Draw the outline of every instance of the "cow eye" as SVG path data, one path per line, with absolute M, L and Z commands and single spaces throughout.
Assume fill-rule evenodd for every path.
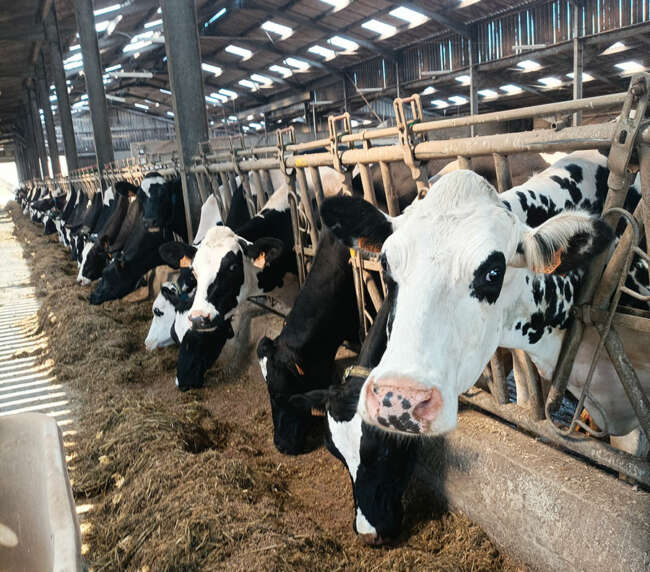
M 491 283 L 495 282 L 499 280 L 502 274 L 502 269 L 500 268 L 494 268 L 489 270 L 485 276 L 485 281 Z
M 228 270 L 231 272 L 234 272 L 238 266 L 234 263 L 230 265 Z
M 163 316 L 163 312 L 159 309 L 158 308 L 154 308 L 153 311 L 154 315 L 159 317 L 162 316 Z

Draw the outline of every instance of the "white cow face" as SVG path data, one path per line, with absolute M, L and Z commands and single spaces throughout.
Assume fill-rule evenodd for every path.
M 398 433 L 436 435 L 455 429 L 457 421 L 457 397 L 473 385 L 498 346 L 517 347 L 530 350 L 534 360 L 534 346 L 561 321 L 556 314 L 567 315 L 568 308 L 556 296 L 554 300 L 541 299 L 535 290 L 545 278 L 541 272 L 556 260 L 556 253 L 564 251 L 563 266 L 577 254 L 588 255 L 605 247 L 611 234 L 608 228 L 580 210 L 560 214 L 533 230 L 515 216 L 504 206 L 494 188 L 474 172 L 461 170 L 446 175 L 433 185 L 425 198 L 415 203 L 400 217 L 389 219 L 363 201 L 347 197 L 332 198 L 323 209 L 324 222 L 351 246 L 383 240 L 382 261 L 395 297 L 394 307 L 388 323 L 389 339 L 385 353 L 364 384 L 357 411 L 367 423 Z M 534 318 L 538 312 L 543 322 L 539 337 L 530 333 L 539 329 Z
M 175 284 L 171 282 L 165 282 L 162 286 L 160 292 L 154 301 L 152 309 L 153 316 L 149 331 L 145 341 L 145 346 L 148 352 L 155 349 L 168 346 L 174 343 L 171 332 L 176 316 L 176 309 L 170 298 L 178 295 L 178 290 Z
M 85 276 L 83 274 L 84 267 L 88 258 L 88 255 L 93 247 L 95 246 L 95 242 L 90 240 L 86 240 L 82 250 L 81 257 L 81 261 L 79 265 L 79 269 L 78 274 L 76 281 L 81 284 L 85 286 L 91 284 L 91 280 Z

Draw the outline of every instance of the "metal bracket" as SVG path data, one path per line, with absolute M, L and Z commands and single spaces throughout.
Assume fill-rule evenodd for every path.
M 341 159 L 341 155 L 338 148 L 339 140 L 342 135 L 347 135 L 351 133 L 351 119 L 350 114 L 347 112 L 337 116 L 328 116 L 328 126 L 330 145 L 329 151 L 332 157 L 333 168 L 339 173 L 344 174 L 347 172 L 347 167 L 342 164 Z M 337 132 L 337 126 L 338 122 L 343 122 L 343 132 Z M 351 144 L 348 144 L 348 148 L 351 148 Z
M 278 161 L 280 166 L 281 171 L 285 177 L 289 177 L 290 175 L 287 170 L 286 161 L 286 145 L 284 135 L 288 133 L 289 139 L 289 144 L 295 144 L 296 141 L 295 136 L 295 128 L 292 126 L 276 130 L 277 148 Z
M 423 115 L 421 101 L 419 93 L 406 98 L 396 98 L 393 102 L 398 132 L 398 140 L 403 152 L 403 160 L 406 166 L 411 170 L 411 174 L 418 190 L 418 198 L 423 198 L 426 194 L 428 187 L 422 179 L 422 172 L 420 168 L 420 162 L 416 160 L 414 151 L 416 144 L 416 135 L 412 129 L 413 124 L 423 122 Z M 408 103 L 412 115 L 410 121 L 407 117 L 405 107 Z M 425 140 L 422 135 L 419 140 Z

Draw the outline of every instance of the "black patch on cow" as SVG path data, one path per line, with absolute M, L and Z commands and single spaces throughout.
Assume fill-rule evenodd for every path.
M 536 193 L 532 190 L 528 190 L 528 193 L 532 200 L 534 201 L 538 200 L 537 199 Z
M 589 263 L 591 259 L 605 250 L 613 240 L 614 234 L 611 228 L 601 219 L 593 220 L 593 229 L 591 233 L 578 233 L 571 237 L 567 248 L 562 252 L 561 263 L 558 267 L 555 272 L 561 274 L 565 274 L 571 270 L 583 267 Z
M 523 244 L 520 242 L 519 242 L 516 249 L 517 254 L 524 254 Z
M 470 285 L 470 295 L 481 302 L 486 301 L 490 304 L 495 303 L 500 293 L 506 268 L 506 263 L 504 254 L 499 251 L 493 251 L 478 267 L 474 273 L 473 279 Z
M 222 258 L 219 269 L 215 278 L 212 283 L 208 286 L 207 293 L 207 301 L 213 305 L 220 316 L 224 316 L 237 306 L 237 297 L 244 282 L 244 275 L 243 254 L 239 249 L 237 252 L 230 251 Z
M 583 179 L 583 171 L 582 167 L 576 164 L 569 164 L 564 167 L 569 173 L 571 178 L 577 183 L 580 183 Z
M 538 306 L 541 305 L 543 298 L 543 292 L 541 284 L 541 280 L 537 278 L 533 278 L 532 290 L 534 303 Z
M 388 236 L 392 233 L 392 225 L 381 211 L 360 197 L 342 196 L 325 199 L 321 208 L 321 216 L 323 221 L 343 243 L 350 247 L 357 247 L 361 238 L 363 246 L 371 245 L 379 250 Z
M 502 201 L 506 208 L 510 211 L 512 211 L 512 208 L 509 202 L 504 200 L 505 201 Z
M 190 329 L 186 332 L 180 345 L 177 367 L 177 373 L 178 389 L 182 391 L 203 387 L 205 373 L 213 364 L 221 352 L 227 340 L 235 335 L 229 321 L 221 323 L 213 332 L 197 332 Z
M 528 207 L 528 202 L 526 196 L 523 192 L 517 190 L 516 194 L 520 202 L 521 207 L 523 211 L 527 211 Z
M 571 197 L 573 205 L 577 205 L 582 198 L 582 193 L 575 181 L 568 177 L 561 177 L 557 175 L 554 175 L 549 178 L 556 183 L 562 188 L 568 191 Z

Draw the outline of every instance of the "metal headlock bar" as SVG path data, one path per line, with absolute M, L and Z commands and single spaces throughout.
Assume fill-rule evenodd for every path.
M 650 74 L 634 75 L 626 92 L 458 118 L 424 121 L 419 96 L 394 100 L 396 127 L 352 131 L 349 113 L 328 118 L 329 137 L 297 144 L 293 127 L 276 131 L 276 145 L 246 147 L 244 140 L 230 138 L 228 146 L 214 147 L 209 142 L 201 145 L 191 165 L 184 167 L 196 177 L 202 200 L 213 192 L 225 221 L 239 176 L 251 211 L 261 207 L 273 190 L 269 170 L 281 172 L 289 191 L 289 201 L 300 284 L 304 283 L 318 240 L 321 223 L 318 212 L 325 195 L 318 167 L 331 167 L 344 177 L 343 191 L 352 192 L 351 170 L 358 166 L 365 200 L 378 204 L 369 166 L 378 164 L 390 216 L 401 214 L 390 165 L 401 161 L 409 168 L 419 194 L 427 193 L 427 174 L 421 163 L 431 159 L 457 159 L 461 168 L 471 168 L 471 157 L 492 155 L 499 193 L 512 187 L 508 155 L 517 153 L 567 151 L 586 149 L 609 150 L 609 188 L 603 215 L 612 226 L 622 217 L 628 224 L 611 257 L 604 254 L 593 262 L 577 295 L 573 316 L 550 386 L 541 379 L 529 356 L 523 351 L 511 351 L 517 384 L 518 404 L 509 403 L 503 350 L 494 356 L 486 370 L 489 393 L 475 387 L 460 398 L 545 439 L 650 486 L 650 462 L 613 448 L 601 439 L 607 435 L 607 426 L 597 430 L 585 426 L 579 418 L 586 400 L 598 357 L 606 354 L 610 358 L 645 435 L 650 436 L 650 403 L 624 350 L 617 329 L 628 328 L 647 336 L 650 332 L 650 313 L 617 306 L 622 293 L 648 302 L 648 297 L 625 287 L 625 278 L 635 256 L 650 263 L 649 254 L 638 246 L 642 234 L 650 241 L 650 182 L 650 122 L 645 117 L 650 89 Z M 579 111 L 621 109 L 617 121 L 568 128 L 561 122 L 549 129 L 444 140 L 435 139 L 436 130 L 530 118 L 560 117 Z M 377 254 L 360 249 L 350 252 L 362 337 L 366 334 L 387 292 Z M 550 420 L 564 396 L 575 357 L 586 326 L 594 326 L 600 337 L 574 417 L 566 428 Z M 178 159 L 147 156 L 111 164 L 103 174 L 106 183 L 125 179 L 137 184 L 155 164 L 169 177 L 179 169 Z M 69 191 L 72 183 L 88 191 L 102 187 L 99 171 L 81 168 L 67 177 L 56 178 L 55 184 Z M 630 166 L 639 163 L 642 199 L 633 215 L 621 209 L 631 177 Z M 591 436 L 573 431 L 576 427 L 588 430 Z M 313 196 L 307 183 L 306 169 L 312 182 Z M 257 191 L 253 202 L 250 177 Z M 34 180 L 26 182 L 29 187 L 43 182 Z

